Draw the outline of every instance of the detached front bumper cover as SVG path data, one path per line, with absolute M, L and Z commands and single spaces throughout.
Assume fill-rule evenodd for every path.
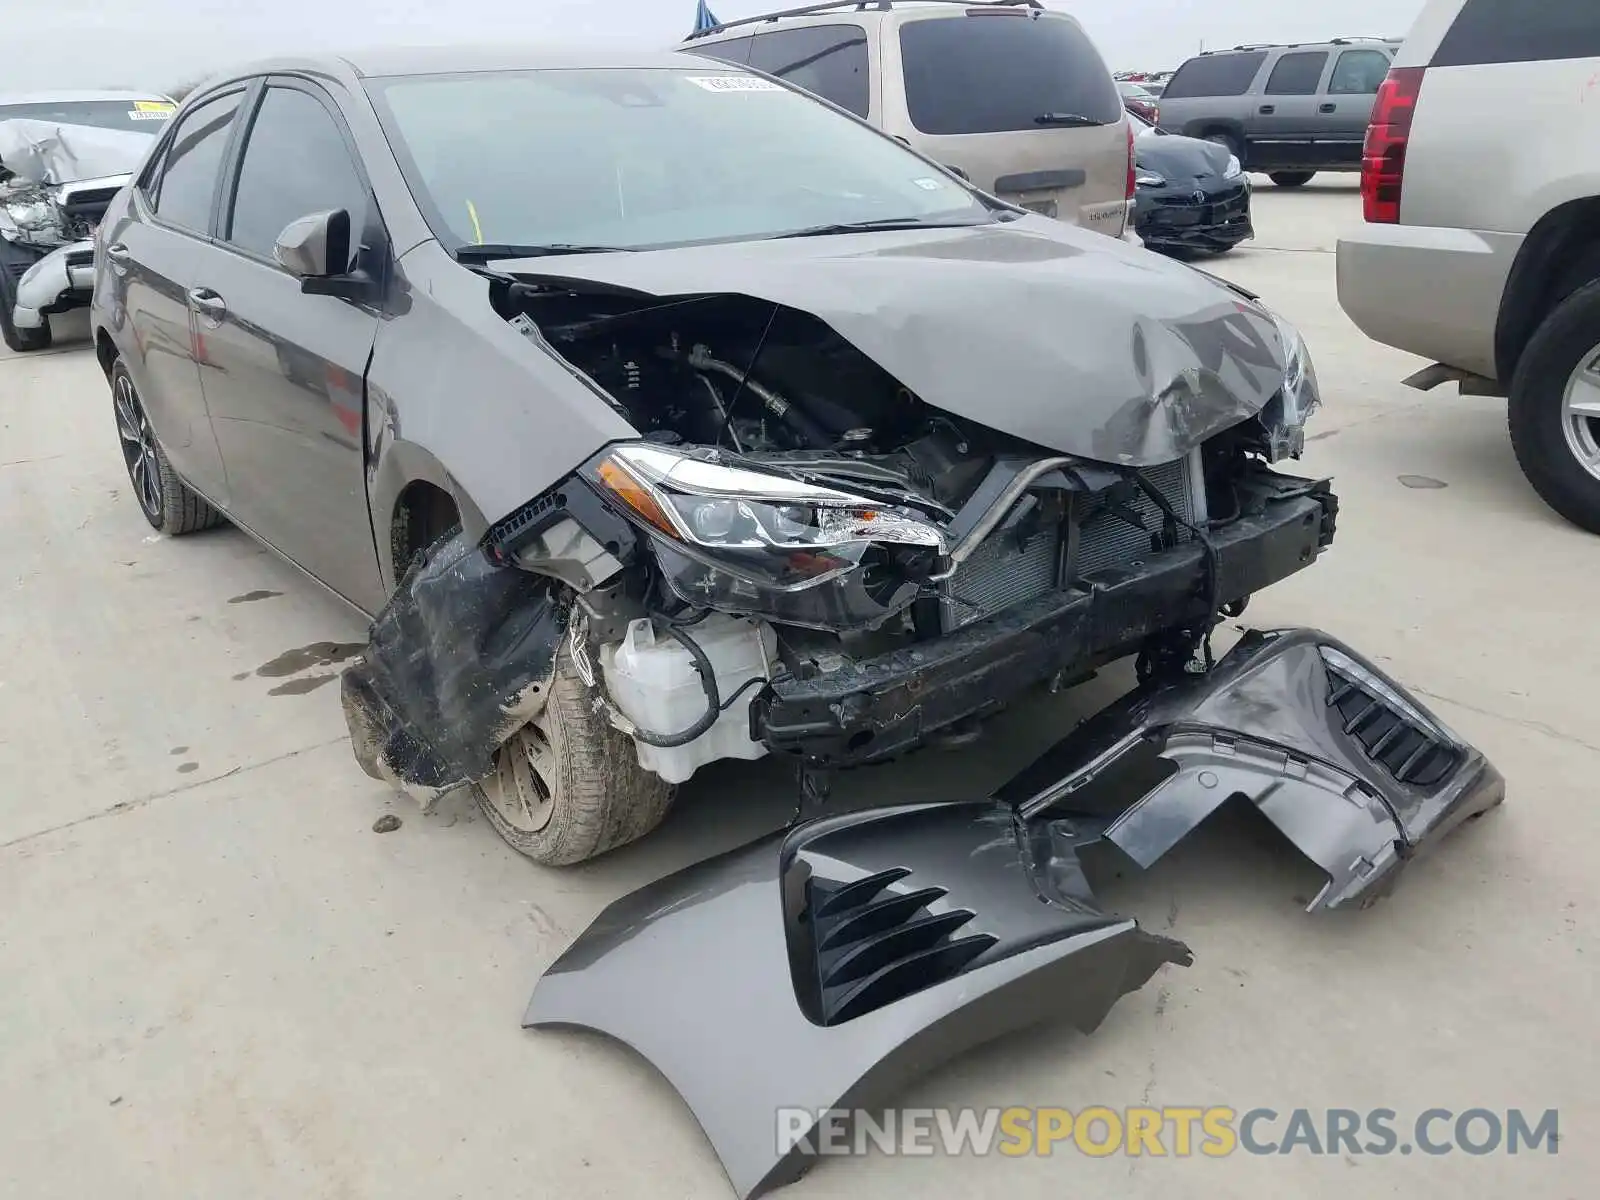
M 14 310 L 14 323 L 18 328 L 31 329 L 42 327 L 50 315 L 86 306 L 92 295 L 94 283 L 94 249 L 92 240 L 82 240 L 52 250 L 30 266 L 18 282 Z
M 909 1078 L 992 1038 L 1059 1016 L 1091 1032 L 1121 996 L 1143 985 L 1164 963 L 1189 964 L 1189 948 L 1098 908 L 1081 871 L 1079 850 L 1104 839 L 1141 865 L 1150 865 L 1231 796 L 1250 800 L 1330 877 L 1312 909 L 1367 902 L 1389 888 L 1403 863 L 1457 824 L 1501 802 L 1502 776 L 1394 681 L 1338 641 L 1312 629 L 1249 634 L 1207 674 L 1140 689 L 1091 719 L 985 802 L 905 806 L 817 819 L 666 877 L 609 906 L 538 982 L 523 1025 L 583 1027 L 615 1036 L 650 1060 L 681 1093 L 709 1138 L 739 1196 L 748 1197 L 797 1178 L 810 1163 L 811 1143 L 780 1141 L 777 1110 L 874 1109 Z

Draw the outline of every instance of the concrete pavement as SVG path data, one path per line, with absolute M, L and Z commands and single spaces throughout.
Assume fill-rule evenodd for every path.
M 537 975 L 615 895 L 781 823 L 792 801 L 788 774 L 767 764 L 720 765 L 695 780 L 661 832 L 596 864 L 554 872 L 518 859 L 464 803 L 427 817 L 355 768 L 337 704 L 337 647 L 362 641 L 361 621 L 231 528 L 177 540 L 154 536 L 140 515 L 118 456 L 107 391 L 91 354 L 67 321 L 53 353 L 0 357 L 0 1196 L 156 1198 L 723 1197 L 727 1184 L 691 1116 L 665 1083 L 624 1048 L 576 1035 L 523 1033 L 517 1022 Z M 1509 779 L 1509 803 L 1410 868 L 1396 896 L 1369 912 L 1313 918 L 1300 911 L 1319 877 L 1248 815 L 1210 824 L 1149 874 L 1099 879 L 1103 900 L 1191 943 L 1197 958 L 1122 1001 L 1092 1038 L 1054 1027 L 1006 1040 L 923 1077 L 900 1097 L 906 1106 L 1152 1104 L 1395 1109 L 1404 1122 L 1426 1108 L 1561 1109 L 1560 1155 L 1229 1158 L 1217 1161 L 1110 1158 L 862 1159 L 824 1163 L 786 1194 L 800 1200 L 887 1194 L 1119 1197 L 1579 1197 L 1600 1160 L 1585 1132 L 1596 1120 L 1597 813 L 1600 545 L 1545 510 L 1515 468 L 1500 402 L 1400 388 L 1416 361 L 1366 342 L 1336 307 L 1332 248 L 1341 223 L 1360 221 L 1352 180 L 1292 192 L 1260 187 L 1257 243 L 1205 266 L 1248 284 L 1301 325 L 1327 395 L 1304 469 L 1333 475 L 1344 504 L 1337 546 L 1323 563 L 1253 602 L 1252 624 L 1320 624 L 1383 663 L 1494 759 Z M 1121 678 L 1005 716 L 974 750 L 929 754 L 845 782 L 853 793 L 951 799 L 997 783 Z M 372 833 L 377 816 L 401 816 L 397 833 Z

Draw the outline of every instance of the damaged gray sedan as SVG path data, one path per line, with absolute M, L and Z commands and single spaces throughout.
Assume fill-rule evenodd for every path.
M 1333 539 L 1337 504 L 1327 482 L 1287 472 L 1318 402 L 1316 375 L 1299 334 L 1253 295 L 1185 266 L 1005 204 L 830 105 L 762 75 L 684 55 L 567 59 L 509 51 L 434 50 L 260 65 L 197 91 L 102 226 L 93 327 L 130 476 L 150 524 L 176 534 L 229 518 L 373 617 L 368 652 L 344 677 L 344 706 L 362 767 L 426 799 L 469 785 L 510 844 L 542 863 L 577 863 L 644 834 L 662 820 L 675 786 L 715 759 L 784 755 L 810 780 L 959 735 L 1038 685 L 1070 684 L 1127 655 L 1155 682 L 1205 667 L 1217 617 L 1315 561 Z

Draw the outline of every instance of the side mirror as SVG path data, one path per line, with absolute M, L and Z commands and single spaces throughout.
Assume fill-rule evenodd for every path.
M 351 259 L 350 217 L 346 210 L 340 209 L 309 214 L 290 223 L 279 235 L 273 249 L 273 255 L 278 264 L 291 274 L 303 280 L 320 279 L 347 274 Z

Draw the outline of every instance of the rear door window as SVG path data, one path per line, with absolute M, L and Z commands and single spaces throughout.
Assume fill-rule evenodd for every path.
M 1391 60 L 1385 52 L 1371 50 L 1348 50 L 1341 53 L 1330 78 L 1328 93 L 1335 95 L 1375 95 L 1391 66 Z
M 1468 0 L 1438 48 L 1431 65 L 1435 67 L 1600 57 L 1600 5 L 1593 0 Z
M 860 116 L 866 116 L 870 106 L 869 59 L 866 35 L 860 27 L 852 25 L 826 25 L 794 28 L 761 33 L 755 38 L 748 65 L 826 99 Z
M 1265 89 L 1265 94 L 1297 96 L 1315 94 L 1328 58 L 1327 52 L 1297 52 L 1283 54 L 1271 71 Z
M 915 129 L 934 136 L 1034 130 L 1051 126 L 1050 118 L 1081 116 L 1096 124 L 1114 124 L 1122 119 L 1121 97 L 1106 64 L 1086 34 L 1071 20 L 1035 15 L 1027 10 L 909 21 L 899 31 L 908 112 Z
M 234 93 L 203 103 L 182 117 L 167 150 L 153 201 L 155 211 L 162 220 L 197 233 L 209 233 L 213 203 L 221 166 L 228 144 L 234 118 L 240 105 L 242 93 Z
M 1255 52 L 1209 55 L 1194 58 L 1182 65 L 1170 80 L 1162 95 L 1163 100 L 1190 97 L 1225 97 L 1242 95 L 1247 92 L 1267 57 L 1264 51 Z
M 716 59 L 730 63 L 747 64 L 753 40 L 751 36 L 711 42 L 692 42 L 682 48 L 683 52 Z

